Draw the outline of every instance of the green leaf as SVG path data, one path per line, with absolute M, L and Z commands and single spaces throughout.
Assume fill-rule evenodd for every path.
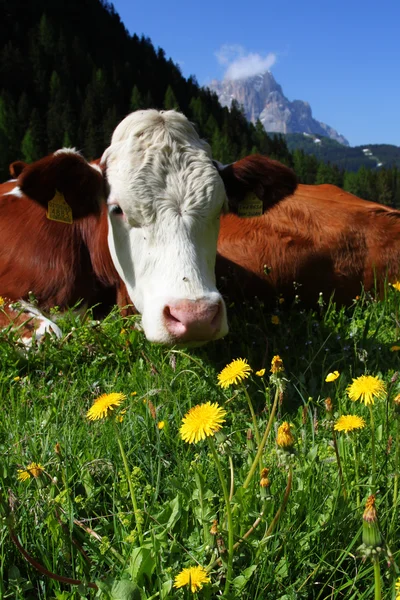
M 236 592 L 239 593 L 243 590 L 245 586 L 256 569 L 256 565 L 251 565 L 251 566 L 244 570 L 241 575 L 237 576 L 232 582 Z
M 119 581 L 115 581 L 111 589 L 110 600 L 141 600 L 141 596 L 139 587 L 134 582 L 127 580 L 121 580 Z
M 128 571 L 133 581 L 140 585 L 142 584 L 144 575 L 150 578 L 154 570 L 156 565 L 155 560 L 150 549 L 145 547 L 138 548 L 134 548 L 131 555 Z

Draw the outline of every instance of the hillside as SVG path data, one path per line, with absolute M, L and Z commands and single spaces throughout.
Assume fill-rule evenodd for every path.
M 22 0 L 0 0 L 0 143 L 0 177 L 5 178 L 8 173 L 8 164 L 18 158 L 30 162 L 63 146 L 77 146 L 89 160 L 100 155 L 109 142 L 111 134 L 117 123 L 130 112 L 139 108 L 178 108 L 197 124 L 201 135 L 210 142 L 215 158 L 225 163 L 255 151 L 271 154 L 289 162 L 285 141 L 272 142 L 265 132 L 248 123 L 239 110 L 222 108 L 215 93 L 201 89 L 194 78 L 185 79 L 176 65 L 166 58 L 162 48 L 155 49 L 149 38 L 129 34 L 111 4 L 97 0 L 36 0 L 33 4 Z
M 290 151 L 301 150 L 309 155 L 314 155 L 317 159 L 327 163 L 335 164 L 341 169 L 349 171 L 357 171 L 362 167 L 369 169 L 374 169 L 383 167 L 391 167 L 395 166 L 400 169 L 400 147 L 384 144 L 375 144 L 352 147 L 347 147 L 333 140 L 326 137 L 307 134 L 295 133 L 297 134 L 287 134 L 285 138 Z

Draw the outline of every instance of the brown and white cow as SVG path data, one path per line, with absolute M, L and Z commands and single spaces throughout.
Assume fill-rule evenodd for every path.
M 340 305 L 350 304 L 362 289 L 382 291 L 385 281 L 395 282 L 400 274 L 400 211 L 372 202 L 363 200 L 335 186 L 326 184 L 316 186 L 299 184 L 294 194 L 273 205 L 259 218 L 240 219 L 234 214 L 222 215 L 218 244 L 217 277 L 221 291 L 231 299 L 248 299 L 257 296 L 269 304 L 275 303 L 278 295 L 283 295 L 286 300 L 293 301 L 297 295 L 306 306 L 315 306 L 321 292 L 326 302 L 333 295 L 334 301 Z M 238 172 L 244 169 L 249 159 L 245 158 L 234 166 Z
M 297 182 L 292 171 L 279 163 L 260 157 L 249 157 L 242 168 L 236 169 L 235 163 L 219 172 L 212 160 L 209 146 L 200 139 L 194 128 L 182 114 L 172 111 L 147 110 L 134 113 L 125 118 L 115 130 L 110 145 L 101 159 L 101 166 L 88 164 L 76 151 L 63 149 L 28 166 L 16 162 L 11 169 L 17 179 L 0 186 L 0 295 L 8 299 L 0 317 L 4 321 L 16 315 L 8 308 L 11 300 L 26 299 L 33 293 L 41 309 L 72 306 L 81 298 L 90 306 L 102 299 L 105 294 L 116 290 L 119 306 L 130 302 L 141 313 L 144 333 L 150 341 L 167 344 L 183 343 L 193 345 L 220 338 L 227 333 L 226 308 L 215 282 L 215 263 L 220 214 L 229 210 L 237 213 L 240 197 L 246 192 L 255 192 L 261 202 L 261 212 L 294 191 Z

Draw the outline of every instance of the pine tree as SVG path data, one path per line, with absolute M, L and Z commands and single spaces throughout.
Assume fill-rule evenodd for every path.
M 174 92 L 171 86 L 172 85 L 168 85 L 164 98 L 164 102 L 163 102 L 165 110 L 173 110 L 171 109 L 179 110 L 179 105 Z

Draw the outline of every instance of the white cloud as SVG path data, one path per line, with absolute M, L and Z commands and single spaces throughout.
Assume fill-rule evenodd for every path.
M 244 78 L 263 73 L 271 68 L 276 63 L 276 56 L 273 52 L 263 56 L 257 53 L 246 52 L 245 48 L 239 45 L 223 45 L 215 54 L 219 63 L 227 68 L 224 74 L 224 79 L 234 80 Z

